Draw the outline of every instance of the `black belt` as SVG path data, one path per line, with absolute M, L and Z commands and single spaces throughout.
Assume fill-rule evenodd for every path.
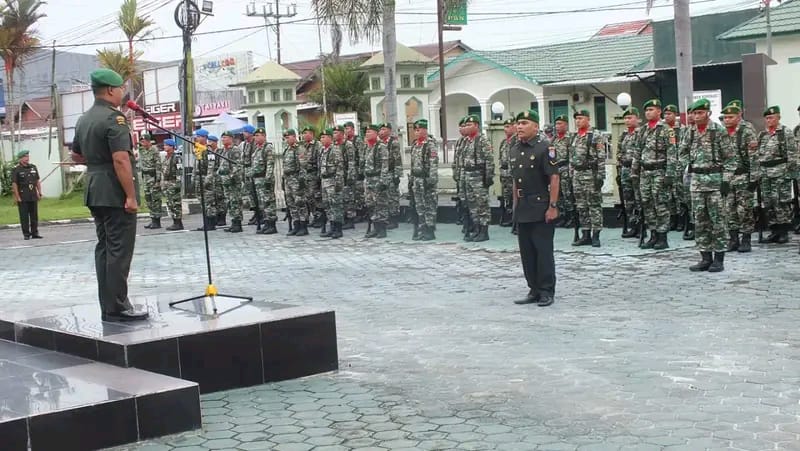
M 290 172 L 284 171 L 284 174 L 285 176 L 290 175 L 294 175 L 299 174 L 300 171 L 292 171 Z
M 622 161 L 621 164 L 621 166 L 627 168 L 631 168 L 632 166 L 632 161 Z
M 742 175 L 749 174 L 750 170 L 750 168 L 748 167 L 740 167 L 735 170 L 734 175 Z
M 324 174 L 319 177 L 322 179 L 327 179 L 335 177 L 335 174 L 327 175 L 328 174 Z
M 698 174 L 709 174 L 722 173 L 722 168 L 720 167 L 699 168 L 695 168 L 690 166 L 689 168 L 689 172 L 691 173 Z
M 761 166 L 766 168 L 773 167 L 786 163 L 787 163 L 787 159 L 786 158 L 782 158 L 780 159 L 772 160 L 761 163 Z
M 525 198 L 535 196 L 538 198 L 535 200 L 544 201 L 549 201 L 549 193 L 525 193 L 522 189 L 518 189 L 516 190 L 517 194 L 517 198 Z
M 642 163 L 642 168 L 645 170 L 657 170 L 666 169 L 666 161 L 659 161 L 661 162 L 649 163 Z
M 156 170 L 142 170 L 142 174 L 145 175 L 156 175 Z
M 556 166 L 559 168 L 563 168 L 568 166 L 568 161 L 561 161 L 556 164 Z
M 365 172 L 365 175 L 369 177 L 379 176 L 381 174 L 380 171 L 376 171 L 378 172 Z
M 411 175 L 417 177 L 425 177 L 427 174 L 423 171 L 419 171 L 421 172 L 412 172 Z
M 508 165 L 501 165 L 500 168 L 502 170 L 506 170 L 508 169 Z
M 595 164 L 591 164 L 579 166 L 577 165 L 573 166 L 574 171 L 575 170 L 581 171 L 588 170 L 593 170 L 597 169 L 597 167 L 596 162 Z
M 260 173 L 252 174 L 251 178 L 262 178 L 266 177 L 266 172 L 262 172 Z

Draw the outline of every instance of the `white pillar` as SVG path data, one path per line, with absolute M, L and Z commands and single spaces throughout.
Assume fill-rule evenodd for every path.
M 492 116 L 490 99 L 480 99 L 479 104 L 481 107 L 482 125 L 483 133 L 487 132 Z
M 428 112 L 429 134 L 437 138 L 441 137 L 440 129 L 439 124 L 439 112 L 440 106 L 437 102 L 436 104 L 428 104 Z

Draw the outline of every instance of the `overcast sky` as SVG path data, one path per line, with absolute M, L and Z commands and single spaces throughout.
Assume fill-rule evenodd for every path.
M 476 50 L 506 49 L 588 38 L 605 24 L 649 18 L 645 11 L 645 0 L 472 0 L 469 9 L 469 24 L 459 32 L 445 32 L 445 40 L 461 39 Z M 58 44 L 81 44 L 120 40 L 124 38 L 113 22 L 121 0 L 51 0 L 43 7 L 47 17 L 42 19 L 38 27 L 41 38 L 48 46 L 54 38 Z M 207 17 L 197 32 L 205 32 L 262 25 L 260 29 L 199 35 L 194 38 L 193 48 L 195 56 L 219 55 L 227 52 L 252 50 L 256 64 L 276 57 L 275 32 L 271 31 L 268 38 L 263 26 L 263 18 L 246 17 L 245 8 L 252 0 L 214 0 L 214 17 Z M 297 16 L 283 19 L 289 23 L 281 27 L 282 61 L 287 62 L 315 58 L 319 53 L 319 39 L 311 8 L 311 0 L 297 0 Z M 408 46 L 436 42 L 435 0 L 396 0 L 398 41 Z M 139 0 L 140 9 L 157 22 L 156 36 L 172 36 L 180 33 L 172 15 L 179 0 Z M 137 44 L 137 48 L 144 51 L 144 59 L 151 61 L 164 61 L 180 59 L 182 55 L 182 39 L 165 39 Z M 758 7 L 758 0 L 692 0 L 692 14 L 696 15 Z M 655 0 L 655 7 L 648 15 L 652 20 L 672 19 L 672 0 Z M 381 48 L 380 42 L 352 44 L 346 40 L 342 54 Z M 589 5 L 593 8 L 614 8 L 614 10 L 552 14 L 541 14 L 550 11 L 571 11 L 583 9 Z M 92 53 L 105 46 L 93 44 L 64 50 Z M 329 35 L 323 26 L 322 47 L 327 54 L 331 48 Z M 266 2 L 255 0 L 259 7 Z M 280 3 L 283 12 L 287 3 Z M 118 44 L 109 44 L 104 47 L 114 47 Z

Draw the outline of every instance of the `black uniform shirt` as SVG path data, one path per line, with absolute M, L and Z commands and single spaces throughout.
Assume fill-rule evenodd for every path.
M 509 152 L 510 168 L 516 187 L 519 191 L 519 198 L 513 214 L 516 222 L 522 223 L 543 222 L 549 205 L 549 194 L 550 176 L 558 174 L 555 150 L 551 151 L 549 142 L 537 135 L 529 141 L 516 140 Z
M 17 184 L 18 191 L 21 199 L 24 202 L 38 200 L 37 189 L 37 183 L 39 180 L 39 174 L 35 165 L 31 164 L 24 166 L 22 164 L 18 164 L 13 170 L 12 177 L 12 181 Z

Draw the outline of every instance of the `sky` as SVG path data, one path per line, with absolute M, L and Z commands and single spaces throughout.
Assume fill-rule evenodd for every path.
M 459 31 L 445 32 L 445 40 L 460 39 L 472 48 L 480 50 L 505 50 L 522 47 L 586 39 L 606 24 L 642 19 L 664 20 L 672 18 L 672 0 L 655 0 L 649 15 L 645 12 L 645 0 L 543 0 L 471 0 L 468 12 L 468 24 Z M 54 39 L 57 45 L 87 44 L 61 49 L 84 53 L 95 53 L 98 49 L 120 45 L 103 43 L 124 40 L 124 36 L 114 24 L 116 12 L 123 0 L 49 0 L 43 8 L 47 16 L 40 21 L 37 28 L 44 45 L 51 45 Z M 256 65 L 277 58 L 275 28 L 267 34 L 262 17 L 248 17 L 245 13 L 247 5 L 254 3 L 260 9 L 265 0 L 214 0 L 214 15 L 206 17 L 198 29 L 192 45 L 194 57 L 220 55 L 227 52 L 252 51 Z M 140 11 L 156 22 L 155 36 L 163 39 L 135 44 L 144 54 L 143 59 L 156 62 L 177 60 L 182 57 L 182 42 L 180 38 L 168 38 L 181 33 L 172 16 L 180 0 L 139 0 Z M 316 58 L 320 53 L 320 42 L 310 0 L 296 0 L 296 16 L 282 19 L 281 33 L 282 63 Z M 406 45 L 429 44 L 437 41 L 435 0 L 396 0 L 396 17 L 398 41 Z M 759 7 L 759 0 L 691 0 L 692 15 L 697 15 Z M 351 43 L 346 38 L 341 54 L 380 50 L 380 42 Z M 329 32 L 322 25 L 322 53 L 328 53 L 331 49 Z M 257 27 L 253 29 L 230 32 L 221 31 L 244 27 Z M 281 0 L 280 8 L 285 14 L 288 3 Z M 582 12 L 588 6 L 602 10 Z

